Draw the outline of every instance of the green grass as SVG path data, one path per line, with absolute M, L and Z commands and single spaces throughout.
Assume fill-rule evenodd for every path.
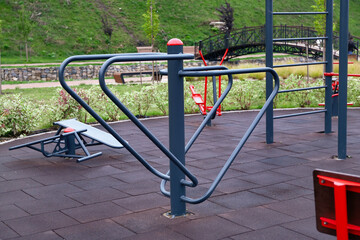
M 44 101 L 49 100 L 54 97 L 58 97 L 59 96 L 58 92 L 63 88 L 59 87 L 47 87 L 45 88 L 28 88 L 20 89 L 20 88 L 4 90 L 2 92 L 5 94 L 19 94 L 24 97 L 27 98 L 27 97 L 34 100 L 35 101 Z M 144 86 L 146 86 L 149 84 L 143 84 L 143 86 L 138 84 L 129 84 L 127 85 L 111 85 L 111 88 L 115 89 L 118 92 L 123 93 L 129 91 L 136 91 L 140 89 Z M 79 89 L 88 89 L 91 87 L 96 87 L 93 85 L 81 84 L 72 88 Z
M 103 0 L 99 1 L 71 0 L 69 6 L 65 0 L 53 1 L 39 0 L 37 1 L 0 1 L 0 18 L 3 22 L 3 40 L 0 44 L 2 52 L 2 63 L 25 63 L 25 54 L 23 41 L 18 26 L 20 4 L 24 3 L 27 11 L 33 13 L 33 24 L 29 43 L 31 50 L 29 63 L 61 62 L 70 55 L 87 54 L 136 52 L 136 46 L 143 45 L 149 45 L 142 28 L 143 22 L 142 14 L 146 11 L 146 0 Z M 187 45 L 192 45 L 196 42 L 214 34 L 209 24 L 210 22 L 219 20 L 216 9 L 225 2 L 221 0 L 195 0 L 181 1 L 155 0 L 156 5 L 160 20 L 160 32 L 156 40 L 156 44 L 162 51 L 166 51 L 166 42 L 172 38 L 180 38 Z M 256 0 L 228 1 L 234 9 L 234 28 L 241 28 L 245 26 L 256 26 L 265 24 L 265 1 Z M 274 11 L 312 11 L 311 7 L 315 0 L 294 1 L 290 0 L 274 0 Z M 274 25 L 297 25 L 312 26 L 313 16 L 295 16 L 274 16 Z M 360 36 L 360 5 L 357 0 L 350 0 L 349 30 L 354 35 Z M 108 13 L 108 20 L 112 24 L 113 30 L 110 48 L 106 42 L 106 37 L 102 29 L 101 16 Z M 336 22 L 339 17 L 340 0 L 335 0 L 335 9 L 334 14 Z

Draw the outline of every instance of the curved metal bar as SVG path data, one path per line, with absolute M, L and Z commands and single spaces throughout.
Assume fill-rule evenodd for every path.
M 225 70 L 221 71 L 213 72 L 214 75 L 233 74 L 247 73 L 260 72 L 268 72 L 272 74 L 275 81 L 275 85 L 273 90 L 269 97 L 260 111 L 257 115 L 248 129 L 236 147 L 215 179 L 206 193 L 202 197 L 195 199 L 184 196 L 181 197 L 182 200 L 188 203 L 197 204 L 202 202 L 209 198 L 229 168 L 240 151 L 259 122 L 269 106 L 271 106 L 272 102 L 276 95 L 279 89 L 279 78 L 276 72 L 271 68 L 266 67 L 264 68 L 247 69 L 231 70 Z M 184 75 L 198 76 L 202 74 L 194 72 L 189 73 L 189 72 L 180 73 Z M 206 72 L 206 74 L 210 74 L 210 72 Z
M 185 148 L 185 153 L 187 153 L 191 147 L 198 137 L 205 127 L 207 123 L 214 115 L 218 108 L 225 98 L 231 89 L 232 87 L 233 82 L 233 78 L 231 74 L 229 74 L 228 77 L 228 83 L 227 87 L 218 100 L 219 101 L 216 101 L 214 105 L 210 111 L 206 116 L 203 121 L 200 125 L 187 144 Z
M 229 92 L 232 87 L 233 82 L 233 78 L 232 75 L 228 75 L 229 80 L 228 83 L 227 87 L 221 96 L 218 100 L 214 105 L 210 112 L 206 116 L 201 124 L 191 138 L 187 144 L 185 148 L 185 154 L 186 154 L 198 137 L 204 128 L 205 128 L 206 124 L 216 111 Z M 166 191 L 165 186 L 167 182 L 168 181 L 164 179 L 161 181 L 160 188 L 161 191 L 165 196 L 170 197 L 170 192 Z
M 154 56 L 142 56 L 138 57 L 130 56 L 118 56 L 108 59 L 102 66 L 99 72 L 99 82 L 101 87 L 104 92 L 131 121 L 153 142 L 181 171 L 189 178 L 191 182 L 185 181 L 181 183 L 187 186 L 194 187 L 198 184 L 198 180 L 166 147 L 144 126 L 121 102 L 110 90 L 107 86 L 105 82 L 105 74 L 107 69 L 112 63 L 117 62 L 135 61 L 158 60 L 170 60 L 189 59 L 193 58 L 193 54 L 170 54 L 172 55 Z M 121 138 L 118 133 L 112 130 L 110 126 L 103 125 L 115 138 L 120 140 Z M 133 154 L 137 153 L 128 144 L 124 144 L 121 142 L 124 146 L 127 149 Z M 140 155 L 138 159 L 145 167 L 149 165 Z M 168 180 L 170 176 L 162 174 L 164 175 L 161 178 Z
M 227 87 L 224 92 L 216 102 L 211 110 L 204 119 L 203 121 L 197 130 L 187 144 L 185 148 L 185 153 L 187 153 L 199 135 L 205 127 L 207 123 L 214 114 L 227 95 L 230 90 L 232 86 L 233 80 L 232 75 L 228 75 L 229 79 Z M 185 72 L 199 71 L 220 70 L 228 70 L 228 68 L 224 66 L 207 66 L 203 67 L 196 67 L 184 68 L 182 72 L 178 73 L 183 76 L 188 76 Z M 167 69 L 160 72 L 162 73 L 160 74 L 167 75 Z M 205 75 L 208 76 L 213 76 L 211 75 Z
M 194 67 L 184 68 L 183 71 L 200 71 L 217 70 L 228 70 L 228 68 L 224 66 L 220 66 L 218 65 L 216 66 L 210 66 Z M 168 75 L 168 70 L 166 69 L 162 70 L 160 70 L 160 73 L 163 75 Z
M 139 154 L 122 138 L 115 132 L 113 128 L 106 123 L 83 99 L 72 90 L 66 82 L 64 76 L 65 69 L 68 64 L 74 61 L 95 60 L 101 60 L 108 59 L 113 57 L 120 56 L 129 58 L 134 59 L 142 59 L 146 56 L 153 56 L 162 57 L 166 54 L 157 54 L 159 53 L 151 54 L 148 53 L 142 54 L 133 53 L 135 54 L 116 54 L 94 55 L 83 55 L 73 56 L 66 59 L 61 65 L 59 71 L 59 79 L 60 83 L 65 90 L 87 111 L 110 133 L 136 158 L 151 172 L 160 178 L 170 180 L 169 176 L 160 172 L 152 167 L 152 166 L 145 161 L 143 157 Z
M 171 196 L 170 192 L 165 189 L 165 186 L 167 182 L 168 181 L 163 179 L 160 184 L 160 190 L 163 195 L 170 198 L 170 194 Z M 167 173 L 167 175 L 171 176 L 170 175 L 170 169 Z

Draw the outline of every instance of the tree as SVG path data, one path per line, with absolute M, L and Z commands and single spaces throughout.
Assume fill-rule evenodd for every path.
M 108 21 L 107 15 L 105 15 L 101 17 L 102 25 L 103 30 L 105 35 L 109 38 L 107 40 L 108 48 L 108 52 L 110 51 L 111 39 L 112 34 L 113 30 L 112 26 Z
M 147 12 L 143 14 L 144 22 L 142 26 L 146 35 L 146 36 L 149 40 L 149 42 L 151 45 L 151 51 L 154 51 L 154 40 L 157 35 L 159 32 L 159 15 L 157 14 L 155 4 L 153 4 L 153 0 L 147 0 L 147 5 L 146 3 L 147 8 Z M 154 73 L 154 61 L 152 61 L 152 77 L 153 83 L 155 78 Z
M 314 27 L 317 32 L 320 36 L 325 36 L 326 34 L 326 16 L 322 14 L 318 15 L 318 14 L 314 16 Z M 326 1 L 324 0 L 314 0 L 314 5 L 311 6 L 312 9 L 317 12 L 326 12 Z M 323 43 L 323 59 L 325 62 L 326 47 L 325 43 L 324 45 Z M 333 21 L 333 31 L 336 27 L 336 21 L 337 20 Z M 333 3 L 333 8 L 335 8 L 335 3 Z M 324 66 L 324 73 L 325 71 L 325 64 Z
M 323 14 L 319 14 L 321 15 L 314 15 L 314 27 L 315 29 L 320 35 L 325 36 L 326 30 L 326 16 Z M 312 9 L 317 12 L 326 12 L 326 4 L 325 0 L 314 0 L 314 5 L 311 6 Z M 339 28 L 339 19 L 334 16 L 333 25 L 333 30 L 336 30 L 336 28 Z M 333 8 L 335 8 L 335 3 L 333 3 Z
M 29 12 L 25 10 L 25 8 L 23 4 L 19 12 L 19 23 L 18 27 L 21 34 L 21 37 L 25 45 L 26 56 L 26 60 L 28 63 L 28 56 L 29 58 L 28 50 L 28 46 L 29 38 L 32 28 L 32 24 L 30 20 L 30 16 L 31 16 Z
M 151 44 L 152 49 L 153 51 L 154 44 L 154 40 L 159 32 L 159 15 L 157 14 L 155 4 L 153 4 L 153 1 L 155 0 L 147 0 L 147 12 L 143 14 L 144 22 L 144 24 L 142 26 L 146 35 L 146 36 L 149 40 L 150 45 Z
M 233 9 L 227 1 L 228 0 L 226 0 L 224 5 L 221 5 L 220 7 L 216 9 L 220 18 L 220 22 L 222 22 L 225 24 L 219 29 L 223 32 L 228 36 L 229 36 L 231 31 L 232 31 L 234 18 L 233 15 L 234 10 Z
M 315 15 L 314 18 L 314 26 L 319 35 L 323 36 L 325 35 L 326 27 L 326 16 L 322 14 L 318 15 Z M 326 10 L 325 4 L 325 0 L 314 0 L 314 5 L 311 6 L 312 9 L 317 12 L 325 12 Z

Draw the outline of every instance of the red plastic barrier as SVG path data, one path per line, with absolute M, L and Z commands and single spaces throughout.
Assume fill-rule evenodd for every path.
M 324 73 L 324 76 L 339 76 L 339 73 L 329 72 L 331 73 Z M 346 76 L 360 77 L 360 74 L 349 74 Z
M 348 64 L 354 64 L 354 62 L 348 62 Z M 335 62 L 332 64 L 339 64 L 339 62 Z

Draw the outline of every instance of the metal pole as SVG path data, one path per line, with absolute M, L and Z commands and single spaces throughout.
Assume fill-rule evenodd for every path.
M 178 76 L 179 71 L 183 70 L 183 60 L 168 60 L 168 83 L 169 117 L 169 144 L 171 153 L 174 154 L 185 166 L 185 145 L 184 102 L 184 95 L 183 88 L 184 90 L 183 77 Z M 185 202 L 181 200 L 181 197 L 186 195 L 185 192 L 185 186 L 180 182 L 186 178 L 184 174 L 174 163 L 170 162 L 170 190 L 171 194 L 170 198 L 171 202 L 171 217 L 182 216 L 186 214 L 186 206 Z M 167 44 L 167 48 L 168 54 L 179 54 L 183 52 L 183 44 L 181 40 L 177 39 L 171 39 Z
M 339 59 L 339 105 L 338 128 L 338 159 L 346 159 L 347 128 L 347 83 L 348 61 L 348 33 L 349 11 L 349 0 L 341 0 L 340 3 L 340 30 Z
M 309 62 L 309 45 L 308 41 L 305 42 L 306 46 L 306 62 Z M 307 81 L 309 81 L 309 65 L 307 65 Z
M 326 8 L 328 13 L 326 16 L 326 36 L 327 38 L 325 44 L 326 44 L 325 61 L 327 62 L 325 65 L 325 71 L 329 73 L 329 72 L 333 72 L 333 0 L 327 0 L 326 3 Z M 324 128 L 325 133 L 330 133 L 332 129 L 332 118 L 331 120 L 332 114 L 332 77 L 330 76 L 326 76 L 325 79 L 325 85 L 327 86 L 325 90 L 325 109 L 327 110 L 325 113 L 325 130 Z
M 216 80 L 216 76 L 214 76 L 212 77 L 213 91 L 213 104 L 214 106 L 217 100 L 217 95 Z M 220 87 L 220 82 L 219 85 Z
M 268 67 L 272 68 L 273 66 L 273 14 L 272 16 L 273 10 L 273 1 L 271 0 L 266 0 L 266 12 L 265 35 L 266 58 L 266 67 Z M 266 111 L 266 141 L 269 145 L 269 143 L 273 143 L 273 104 L 272 102 Z M 268 99 L 273 89 L 273 78 L 271 74 L 267 72 L 266 75 L 266 99 Z

